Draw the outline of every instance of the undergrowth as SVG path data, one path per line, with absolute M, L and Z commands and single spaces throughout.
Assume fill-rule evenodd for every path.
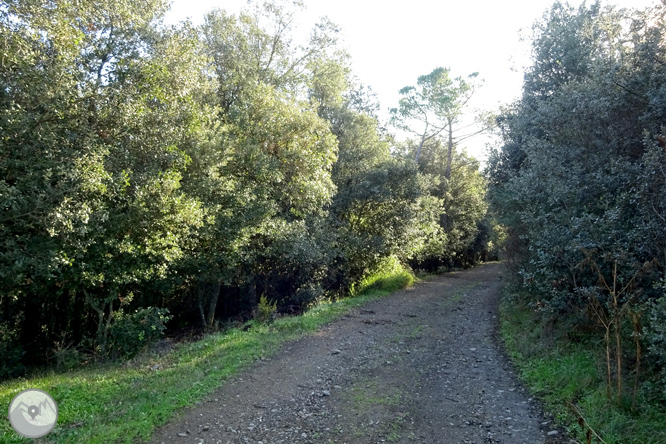
M 414 282 L 414 275 L 404 268 L 397 258 L 393 257 L 389 257 L 382 262 L 374 272 L 370 273 L 357 284 L 353 285 L 351 291 L 352 295 L 362 294 L 371 292 L 380 293 L 391 293 L 400 289 L 411 286 Z
M 604 377 L 605 363 L 603 354 L 599 352 L 602 339 L 593 333 L 576 337 L 575 341 L 570 340 L 571 325 L 546 320 L 517 296 L 506 293 L 500 309 L 501 333 L 509 355 L 529 389 L 541 399 L 546 409 L 555 416 L 557 422 L 583 443 L 632 444 L 666 444 L 666 405 L 650 394 L 654 392 L 647 383 L 640 391 L 635 406 L 630 402 L 619 405 L 608 398 L 606 381 Z M 583 419 L 599 436 L 588 441 L 588 427 L 583 428 L 578 424 Z
M 38 388 L 51 394 L 58 404 L 59 418 L 55 428 L 45 439 L 59 443 L 133 443 L 148 440 L 156 427 L 166 423 L 177 410 L 194 404 L 219 387 L 227 378 L 258 359 L 276 353 L 284 343 L 314 331 L 353 309 L 375 299 L 411 285 L 415 279 L 401 267 L 392 264 L 367 277 L 358 287 L 352 297 L 338 301 L 323 301 L 302 315 L 280 318 L 269 324 L 253 320 L 241 327 L 209 335 L 197 342 L 177 345 L 165 355 L 147 354 L 124 364 L 104 365 L 64 372 L 49 371 L 40 375 L 0 383 L 0 405 L 8 406 L 15 395 L 28 388 Z M 30 440 L 21 437 L 12 430 L 8 420 L 2 420 L 0 424 L 0 443 L 22 443 Z

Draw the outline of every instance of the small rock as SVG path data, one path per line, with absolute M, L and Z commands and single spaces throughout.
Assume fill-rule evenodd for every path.
M 177 434 L 179 435 L 177 436 L 182 437 L 187 437 L 188 435 L 187 433 L 183 432 Z
M 210 426 L 209 425 L 205 425 L 204 427 L 203 425 L 202 431 L 205 431 L 203 432 L 210 430 Z
M 330 391 L 326 390 L 323 390 L 322 392 L 322 396 L 330 396 Z
M 552 430 L 547 433 L 547 436 L 555 436 L 559 434 L 560 433 L 556 430 Z
M 340 354 L 341 352 L 342 351 L 338 349 L 334 349 L 336 350 L 333 350 L 331 354 L 336 355 L 336 354 Z

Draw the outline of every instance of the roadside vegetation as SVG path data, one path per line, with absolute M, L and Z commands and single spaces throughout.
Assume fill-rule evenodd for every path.
M 258 318 L 216 333 L 208 334 L 194 342 L 176 344 L 167 352 L 147 351 L 124 363 L 95 364 L 87 368 L 59 372 L 51 370 L 38 373 L 26 379 L 22 378 L 0 384 L 0 404 L 9 405 L 14 395 L 24 389 L 37 387 L 50 393 L 58 401 L 59 413 L 58 425 L 49 436 L 50 440 L 60 443 L 104 443 L 108 442 L 131 443 L 149 439 L 154 428 L 165 423 L 181 408 L 202 402 L 229 377 L 259 359 L 269 359 L 286 342 L 310 333 L 371 300 L 388 295 L 413 283 L 414 279 L 405 269 L 384 266 L 380 273 L 367 276 L 373 285 L 359 291 L 352 297 L 336 301 L 322 301 L 299 316 L 278 316 L 274 314 L 262 319 Z M 8 443 L 30 442 L 12 431 L 8 421 L 1 421 L 0 426 L 0 442 Z
M 666 3 L 642 10 L 619 9 L 596 2 L 575 8 L 557 1 L 532 29 L 532 64 L 526 71 L 522 96 L 492 118 L 476 116 L 476 129 L 470 132 L 468 102 L 482 82 L 477 73 L 454 77 L 450 68 L 437 67 L 402 89 L 389 125 L 415 137 L 400 143 L 378 118 L 375 96 L 353 74 L 351 61 L 338 41 L 340 29 L 325 18 L 313 26 L 308 42 L 295 44 L 292 31 L 301 1 L 254 1 L 240 14 L 211 10 L 200 27 L 188 22 L 169 27 L 161 21 L 168 6 L 166 0 L 106 0 L 84 1 L 8 0 L 0 4 L 0 376 L 0 403 L 8 402 L 23 387 L 47 389 L 61 405 L 60 425 L 51 435 L 60 442 L 142 440 L 180 408 L 200 401 L 230 374 L 367 300 L 412 285 L 414 271 L 437 272 L 493 259 L 501 245 L 511 274 L 502 313 L 504 338 L 525 379 L 564 424 L 588 443 L 666 443 Z M 493 126 L 501 138 L 482 175 L 478 161 L 465 153 L 462 142 Z M 153 346 L 163 335 L 203 337 L 162 352 Z M 3 421 L 1 440 L 19 440 Z
M 491 154 L 487 171 L 491 209 L 506 230 L 506 261 L 511 273 L 511 290 L 504 303 L 502 328 L 508 347 L 527 382 L 570 430 L 577 430 L 581 441 L 589 443 L 666 443 L 666 193 L 666 96 L 666 6 L 662 4 L 643 10 L 625 10 L 594 3 L 576 8 L 557 2 L 532 29 L 532 64 L 526 72 L 522 97 L 496 117 L 503 143 Z
M 59 424 L 47 438 L 56 442 L 140 442 L 182 408 L 202 401 L 229 376 L 258 359 L 276 353 L 284 343 L 312 331 L 366 301 L 412 285 L 415 270 L 433 271 L 470 266 L 495 254 L 494 222 L 487 217 L 486 184 L 476 161 L 451 137 L 446 151 L 438 137 L 398 143 L 378 119 L 375 95 L 354 77 L 349 57 L 338 43 L 339 28 L 325 18 L 314 25 L 307 42 L 293 42 L 294 17 L 304 5 L 299 1 L 253 1 L 237 16 L 220 9 L 208 12 L 201 27 L 185 22 L 169 27 L 161 21 L 169 4 L 166 0 L 104 1 L 7 0 L 0 5 L 0 379 L 0 404 L 6 405 L 24 388 L 37 388 L 48 391 L 59 403 Z M 462 116 L 460 80 L 441 67 L 416 88 L 431 117 L 441 120 L 447 109 L 452 123 Z M 4 420 L 0 424 L 0 442 L 24 442 Z M 419 124 L 403 115 L 400 128 Z M 417 142 L 422 157 L 413 156 Z
M 324 301 L 341 299 L 369 288 L 392 290 L 410 283 L 410 273 L 377 280 L 375 270 L 382 266 L 432 270 L 468 266 L 492 253 L 493 222 L 487 218 L 486 185 L 477 161 L 465 154 L 454 133 L 446 151 L 437 136 L 418 142 L 421 155 L 416 163 L 412 142 L 397 142 L 378 120 L 375 96 L 353 76 L 350 59 L 338 42 L 339 28 L 325 18 L 314 25 L 308 41 L 295 43 L 292 32 L 301 1 L 254 1 L 236 16 L 220 9 L 208 13 L 201 27 L 185 22 L 170 27 L 161 22 L 169 3 L 164 0 L 119 1 L 115 0 L 78 1 L 10 0 L 0 5 L 0 326 L 0 379 L 16 378 L 46 368 L 76 371 L 100 362 L 127 361 L 165 334 L 213 332 L 232 322 L 241 323 L 273 312 L 297 314 Z M 459 102 L 473 93 L 441 67 L 412 89 L 440 122 L 446 111 L 454 125 L 464 110 Z M 401 128 L 419 124 L 403 115 Z
M 554 416 L 558 425 L 567 429 L 571 436 L 584 443 L 631 444 L 666 444 L 666 408 L 658 388 L 651 384 L 646 384 L 619 405 L 609 401 L 607 382 L 605 378 L 606 367 L 605 356 L 599 345 L 600 331 L 579 332 L 571 320 L 558 321 L 547 317 L 524 302 L 524 297 L 506 292 L 501 309 L 501 331 L 508 353 L 518 370 L 520 377 L 533 394 L 538 396 L 547 410 Z

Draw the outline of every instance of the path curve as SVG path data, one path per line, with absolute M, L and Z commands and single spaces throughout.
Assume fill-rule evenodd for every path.
M 229 381 L 199 405 L 185 411 L 154 435 L 153 443 L 272 444 L 330 444 L 410 443 L 539 444 L 569 441 L 560 436 L 547 436 L 552 426 L 540 415 L 537 403 L 522 389 L 501 349 L 497 336 L 497 312 L 504 268 L 501 264 L 491 264 L 431 278 L 414 287 L 375 301 L 324 327 L 319 332 L 288 344 L 277 356 L 257 363 Z

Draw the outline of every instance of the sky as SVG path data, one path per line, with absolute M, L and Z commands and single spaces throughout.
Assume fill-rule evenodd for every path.
M 501 105 L 510 103 L 520 96 L 524 69 L 529 63 L 529 40 L 531 27 L 549 8 L 554 0 L 418 0 L 400 1 L 372 0 L 305 0 L 306 10 L 297 16 L 297 31 L 305 36 L 321 16 L 326 16 L 342 30 L 342 46 L 351 54 L 353 71 L 363 84 L 369 85 L 377 94 L 381 106 L 380 118 L 385 119 L 390 108 L 397 107 L 400 96 L 397 92 L 404 86 L 415 85 L 418 76 L 429 73 L 438 66 L 450 68 L 453 76 L 465 76 L 476 71 L 484 82 L 470 103 L 470 113 L 475 110 L 494 111 Z M 195 23 L 201 23 L 204 13 L 216 7 L 235 14 L 247 5 L 247 0 L 172 0 L 172 8 L 166 19 L 170 24 L 189 18 Z M 468 152 L 482 161 L 486 158 L 487 146 L 495 143 L 491 136 L 480 136 L 462 143 Z M 624 7 L 642 8 L 656 4 L 660 0 L 613 0 L 601 2 Z M 573 0 L 569 4 L 578 5 L 583 1 Z

